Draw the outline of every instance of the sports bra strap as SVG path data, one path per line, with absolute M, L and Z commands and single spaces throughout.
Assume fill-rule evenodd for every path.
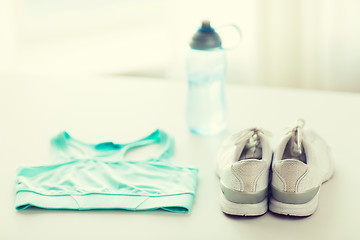
M 61 133 L 51 140 L 51 145 L 54 158 L 53 160 L 62 162 L 67 161 L 90 159 L 102 159 L 105 161 L 132 161 L 125 158 L 125 157 L 129 150 L 136 148 L 153 144 L 161 144 L 161 150 L 160 154 L 153 156 L 142 161 L 160 161 L 169 159 L 173 154 L 174 150 L 174 142 L 172 138 L 162 130 L 158 129 L 148 136 L 136 141 L 124 144 L 116 144 L 112 142 L 105 142 L 97 144 L 88 144 L 80 141 L 73 138 L 66 132 Z
M 120 154 L 122 159 L 126 159 L 126 154 L 131 150 L 135 148 L 146 146 L 157 143 L 161 145 L 162 147 L 161 153 L 144 161 L 160 161 L 169 159 L 173 154 L 174 152 L 174 142 L 172 138 L 167 134 L 163 131 L 159 129 L 157 129 L 152 133 L 146 137 L 145 137 L 141 139 L 127 144 L 123 144 L 123 146 L 121 150 L 121 154 Z

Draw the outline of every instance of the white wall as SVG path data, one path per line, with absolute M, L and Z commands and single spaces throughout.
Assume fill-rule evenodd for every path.
M 263 72 L 261 82 L 268 85 L 275 85 L 337 90 L 360 91 L 360 44 L 360 1 L 352 0 L 301 0 L 295 1 L 277 0 L 275 1 L 263 1 L 264 5 L 263 24 L 264 32 L 264 52 L 259 52 L 265 59 L 261 68 Z
M 10 0 L 0 0 L 0 53 L 0 72 L 15 72 L 19 74 L 44 75 L 132 75 L 169 78 L 185 81 L 184 61 L 190 39 L 203 19 L 210 19 L 215 26 L 231 23 L 239 25 L 243 33 L 243 40 L 237 49 L 228 52 L 228 82 L 234 83 L 350 91 L 360 91 L 360 1 L 354 0 L 235 0 L 212 1 L 140 0 L 125 1 L 105 0 L 66 0 L 58 1 L 36 0 L 22 0 L 15 3 Z M 223 42 L 227 45 L 234 43 L 236 34 L 222 29 Z
M 0 0 L 0 73 L 3 72 L 8 73 L 13 71 L 14 62 L 14 58 L 16 53 L 16 16 L 15 12 L 16 6 L 15 2 L 11 0 Z
M 204 17 L 212 19 L 215 24 L 235 23 L 239 25 L 243 32 L 243 40 L 240 46 L 236 50 L 228 52 L 229 67 L 228 72 L 228 81 L 235 83 L 304 88 L 335 90 L 354 91 L 360 92 L 360 1 L 354 0 L 261 0 L 252 1 L 223 0 L 220 5 L 218 1 L 200 1 L 195 4 L 186 0 L 179 3 L 175 9 L 176 22 L 181 30 L 178 45 L 174 47 L 178 49 L 176 56 L 178 60 L 174 66 L 178 67 L 177 75 L 181 74 L 181 59 L 183 59 L 184 44 L 195 29 L 193 25 Z

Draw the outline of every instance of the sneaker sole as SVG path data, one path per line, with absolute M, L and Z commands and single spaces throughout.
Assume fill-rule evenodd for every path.
M 226 198 L 222 192 L 221 193 L 221 200 L 220 204 L 221 206 L 221 210 L 226 214 L 238 216 L 258 216 L 262 215 L 266 213 L 268 209 L 268 200 L 266 197 L 262 202 L 251 204 L 245 204 L 232 202 L 226 199 Z
M 292 204 L 280 202 L 276 200 L 272 197 L 270 199 L 269 210 L 274 213 L 284 215 L 293 216 L 297 216 L 302 217 L 311 215 L 316 211 L 318 203 L 319 191 L 314 198 L 308 202 L 303 204 Z
M 272 197 L 270 198 L 269 209 L 272 212 L 277 214 L 284 215 L 302 217 L 309 216 L 313 214 L 316 210 L 318 206 L 318 200 L 320 192 L 320 188 L 319 190 L 315 196 L 309 201 L 305 203 L 299 204 L 286 203 L 278 201 Z M 325 176 L 325 180 L 322 182 L 324 183 L 330 179 L 333 175 L 334 172 L 333 167 L 330 172 Z

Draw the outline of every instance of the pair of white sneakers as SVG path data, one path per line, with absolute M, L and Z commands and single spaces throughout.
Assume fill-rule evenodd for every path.
M 266 213 L 268 209 L 273 212 L 278 214 L 296 216 L 308 216 L 314 213 L 317 208 L 320 188 L 322 184 L 333 176 L 333 166 L 330 153 L 330 148 L 313 130 L 304 128 L 304 120 L 298 119 L 294 127 L 290 128 L 283 138 L 273 154 L 268 138 L 269 133 L 263 129 L 255 128 L 246 129 L 228 138 L 223 144 L 219 150 L 216 161 L 217 165 L 217 173 L 220 178 L 221 196 L 221 208 L 224 213 L 232 215 L 249 216 L 257 216 Z

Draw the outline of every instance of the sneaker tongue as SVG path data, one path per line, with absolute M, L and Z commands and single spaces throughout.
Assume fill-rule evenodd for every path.
M 255 147 L 252 147 L 246 150 L 246 152 L 242 157 L 241 155 L 241 159 L 261 159 L 262 157 L 262 148 L 254 146 Z
M 299 157 L 304 151 L 304 149 L 301 143 L 301 142 L 298 142 L 296 137 L 297 136 L 293 135 L 290 140 L 290 151 L 291 155 L 295 157 Z M 301 141 L 301 139 L 299 140 Z

